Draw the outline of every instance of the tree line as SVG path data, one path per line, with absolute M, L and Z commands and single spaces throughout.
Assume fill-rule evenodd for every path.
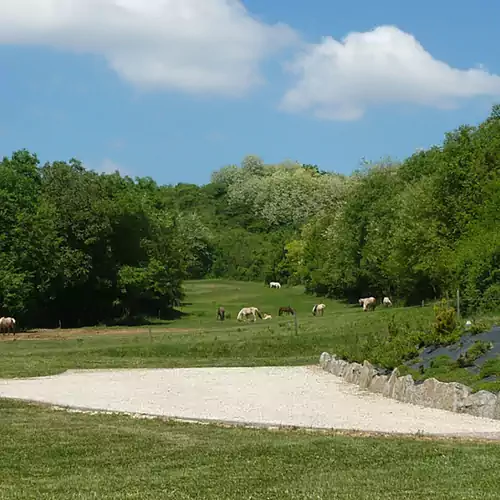
M 48 162 L 42 166 L 35 154 L 22 149 L 0 162 L 0 315 L 16 315 L 24 324 L 50 327 L 140 321 L 149 316 L 170 317 L 183 298 L 182 283 L 184 279 L 225 278 L 304 284 L 307 292 L 352 301 L 366 295 L 387 295 L 408 305 L 461 291 L 464 309 L 472 311 L 499 307 L 500 291 L 500 106 L 494 106 L 488 118 L 477 126 L 462 126 L 447 134 L 442 145 L 418 152 L 401 162 L 388 160 L 365 164 L 349 176 L 320 170 L 317 166 L 287 161 L 269 166 L 256 156 L 247 156 L 240 165 L 228 165 L 214 172 L 208 185 L 183 184 L 159 186 L 153 179 L 99 173 L 87 170 L 78 160 Z

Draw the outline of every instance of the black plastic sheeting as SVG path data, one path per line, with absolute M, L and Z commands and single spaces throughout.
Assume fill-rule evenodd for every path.
M 479 373 L 481 367 L 487 360 L 497 358 L 500 354 L 500 326 L 494 326 L 491 330 L 475 335 L 468 333 L 464 334 L 457 343 L 447 346 L 431 346 L 424 349 L 420 354 L 418 363 L 406 363 L 411 368 L 417 370 L 429 368 L 432 361 L 440 356 L 447 356 L 454 361 L 458 359 L 460 355 L 465 353 L 476 341 L 490 342 L 493 346 L 489 351 L 482 356 L 476 359 L 473 366 L 466 367 L 466 369 L 475 374 Z M 496 380 L 496 377 L 491 378 Z

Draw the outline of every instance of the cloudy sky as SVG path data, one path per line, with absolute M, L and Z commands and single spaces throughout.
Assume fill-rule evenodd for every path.
M 269 163 L 287 159 L 318 164 L 322 169 L 348 173 L 357 167 L 362 157 L 372 161 L 389 156 L 400 160 L 417 149 L 442 142 L 444 133 L 464 123 L 477 124 L 487 116 L 493 103 L 500 102 L 500 59 L 498 55 L 500 3 L 489 0 L 404 2 L 393 0 L 353 0 L 349 3 L 327 0 L 72 0 L 18 0 L 0 2 L 0 153 L 5 156 L 22 147 L 37 153 L 41 161 L 78 158 L 90 168 L 105 171 L 119 170 L 130 176 L 150 176 L 162 183 L 192 182 L 200 184 L 207 182 L 212 171 L 226 164 L 239 163 L 246 154 L 257 154 Z

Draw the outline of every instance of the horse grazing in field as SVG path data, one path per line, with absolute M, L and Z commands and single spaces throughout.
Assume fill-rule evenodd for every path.
M 284 307 L 280 307 L 278 313 L 279 316 L 281 316 L 285 313 L 291 314 L 294 315 L 296 314 L 295 310 L 291 307 L 290 306 L 286 306 Z
M 392 303 L 389 297 L 384 297 L 383 301 L 383 305 L 387 307 L 391 307 L 392 305 Z
M 217 311 L 217 315 L 216 317 L 217 321 L 219 319 L 222 321 L 224 321 L 225 317 L 225 311 L 224 307 L 220 306 Z
M 281 284 L 278 282 L 270 282 L 269 284 L 270 288 L 275 288 L 279 289 L 281 288 Z
M 254 323 L 256 320 L 256 314 L 260 319 L 264 319 L 263 318 L 260 312 L 257 307 L 246 307 L 241 309 L 239 313 L 238 312 L 237 320 L 240 321 L 244 318 L 247 319 L 252 315 L 253 319 Z
M 263 319 L 265 319 L 263 320 L 272 319 L 272 316 L 268 314 L 265 314 L 264 312 Z
M 363 311 L 374 310 L 375 310 L 376 304 L 376 298 L 372 297 L 367 297 L 369 298 L 360 298 L 358 302 L 363 307 Z
M 326 308 L 326 305 L 321 303 L 322 304 L 315 304 L 312 310 L 313 315 L 317 316 L 319 313 L 322 317 L 324 313 L 324 309 Z
M 11 330 L 14 336 L 15 334 L 15 327 L 16 321 L 14 318 L 10 317 L 1 317 L 0 320 L 0 330 L 3 334 L 7 333 Z

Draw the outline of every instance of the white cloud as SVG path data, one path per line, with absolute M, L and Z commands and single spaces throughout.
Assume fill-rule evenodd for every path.
M 240 0 L 9 0 L 0 1 L 0 44 L 39 44 L 86 53 L 102 55 L 119 75 L 133 84 L 150 89 L 174 88 L 193 93 L 203 92 L 239 96 L 262 81 L 258 66 L 264 58 L 296 41 L 298 37 L 292 29 L 285 25 L 267 25 L 251 17 Z
M 352 32 L 340 42 L 330 37 L 325 37 L 321 43 L 307 46 L 287 68 L 297 77 L 295 84 L 285 95 L 281 103 L 281 109 L 293 112 L 311 112 L 319 118 L 338 120 L 355 120 L 361 118 L 369 106 L 391 103 L 409 103 L 447 109 L 456 107 L 462 99 L 480 96 L 500 96 L 500 76 L 490 74 L 482 68 L 459 70 L 433 58 L 413 36 L 392 26 L 381 26 L 369 32 Z

